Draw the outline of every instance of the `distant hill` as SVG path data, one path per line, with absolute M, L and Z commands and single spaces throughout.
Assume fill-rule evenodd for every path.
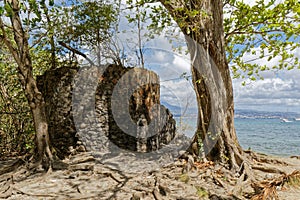
M 168 108 L 174 116 L 180 116 L 182 113 L 183 112 L 185 111 L 185 107 L 183 107 L 181 108 L 180 106 L 172 105 L 167 102 L 163 101 L 161 101 L 161 104 Z M 187 115 L 197 115 L 197 109 L 193 108 L 189 108 L 185 113 Z
M 280 118 L 300 118 L 300 114 L 295 112 L 272 112 L 264 111 L 246 110 L 242 110 L 238 109 L 236 110 L 235 111 L 235 118 L 268 118 L 270 119 L 275 118 L 273 119 Z
M 174 116 L 180 116 L 182 111 L 181 112 L 181 107 L 172 105 L 164 101 L 162 101 L 161 104 L 165 106 L 165 107 L 169 109 Z
M 297 119 L 295 118 L 300 118 L 300 114 L 295 112 L 278 112 L 262 111 L 252 110 L 240 109 L 236 109 L 235 112 L 235 118 L 267 118 L 272 119 L 272 118 L 276 119 L 276 118 L 280 119 L 285 118 L 289 119 L 292 118 Z M 161 104 L 168 108 L 174 116 L 180 116 L 184 110 L 186 108 L 181 108 L 180 106 L 168 104 L 170 103 L 163 101 L 162 100 Z M 186 112 L 185 114 L 188 115 L 197 115 L 197 109 L 193 108 L 189 108 Z

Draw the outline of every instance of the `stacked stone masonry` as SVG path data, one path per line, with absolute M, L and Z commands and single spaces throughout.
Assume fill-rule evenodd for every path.
M 160 104 L 160 88 L 158 75 L 152 71 L 138 68 L 126 68 L 122 66 L 112 65 L 98 68 L 96 75 L 97 81 L 97 85 L 94 89 L 88 80 L 91 76 L 91 73 L 87 73 L 83 77 L 87 79 L 86 84 L 82 84 L 74 86 L 74 80 L 79 71 L 89 71 L 89 68 L 82 69 L 66 67 L 48 71 L 42 76 L 38 77 L 38 83 L 39 89 L 43 92 L 46 103 L 47 118 L 49 125 L 49 132 L 51 141 L 51 145 L 55 148 L 59 157 L 63 157 L 69 154 L 70 147 L 74 147 L 78 144 L 83 143 L 87 150 L 100 151 L 105 147 L 107 139 L 120 148 L 133 151 L 146 152 L 153 151 L 159 149 L 162 145 L 167 144 L 175 137 L 175 121 L 169 110 Z M 79 100 L 71 93 L 75 91 L 80 93 L 82 90 L 82 96 Z M 86 110 L 82 116 L 78 117 L 79 109 Z

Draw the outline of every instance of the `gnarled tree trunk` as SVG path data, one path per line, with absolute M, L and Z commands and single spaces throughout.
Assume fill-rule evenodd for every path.
M 20 16 L 20 2 L 17 0 L 12 0 L 6 2 L 8 6 L 10 6 L 13 12 L 9 15 L 10 19 L 14 36 L 14 42 L 12 42 L 6 33 L 6 29 L 3 21 L 0 17 L 0 27 L 2 31 L 2 35 L 0 36 L 4 43 L 8 48 L 10 52 L 14 58 L 18 66 L 19 76 L 22 85 L 32 113 L 36 134 L 36 138 L 37 154 L 36 156 L 38 165 L 46 155 L 46 160 L 52 160 L 52 155 L 50 151 L 49 145 L 48 126 L 46 119 L 45 104 L 44 99 L 40 91 L 38 90 L 36 82 L 33 75 L 32 68 L 32 63 L 29 50 L 28 39 L 29 39 L 27 33 L 23 30 L 22 22 Z
M 221 0 L 195 0 L 185 1 L 175 0 L 171 1 L 163 0 L 159 0 L 167 9 L 178 24 L 185 35 L 192 62 L 192 76 L 198 104 L 198 124 L 197 133 L 195 137 L 195 143 L 200 147 L 202 140 L 203 150 L 206 159 L 218 162 L 229 164 L 229 167 L 236 170 L 242 165 L 244 156 L 242 149 L 238 142 L 234 126 L 234 107 L 232 81 L 230 75 L 229 65 L 226 61 L 223 22 L 223 4 Z M 196 11 L 197 15 L 191 15 L 192 11 Z M 197 153 L 201 154 L 201 148 L 199 148 Z

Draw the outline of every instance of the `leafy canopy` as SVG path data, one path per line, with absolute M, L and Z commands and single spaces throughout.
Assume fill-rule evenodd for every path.
M 251 6 L 242 2 L 243 1 L 230 0 L 225 6 L 224 12 L 225 12 L 224 26 L 225 30 L 225 37 L 227 45 L 227 54 L 228 62 L 231 64 L 233 73 L 235 78 L 240 77 L 244 78 L 248 76 L 252 80 L 256 80 L 257 76 L 261 78 L 258 72 L 273 69 L 289 69 L 300 68 L 299 58 L 295 54 L 295 50 L 300 48 L 300 5 L 298 0 L 286 0 L 280 3 L 276 3 L 276 0 L 271 0 L 268 4 L 263 0 L 259 0 L 255 2 L 255 5 Z M 272 59 L 278 59 L 279 61 L 277 65 L 270 66 Z M 252 55 L 256 58 L 252 60 L 245 60 L 245 55 Z
M 257 0 L 251 5 L 245 3 L 241 0 L 224 0 L 224 28 L 227 56 L 227 60 L 231 67 L 234 78 L 250 78 L 252 81 L 261 78 L 260 72 L 266 70 L 289 69 L 300 68 L 299 58 L 295 54 L 295 50 L 299 49 L 300 45 L 300 5 L 298 0 L 285 0 L 279 3 L 275 0 L 266 1 L 264 0 Z M 170 29 L 170 27 L 174 21 L 168 13 L 166 9 L 160 4 L 156 4 L 151 0 L 129 0 L 128 3 L 135 5 L 142 5 L 151 10 L 150 17 L 152 21 L 148 28 L 155 30 L 157 34 L 166 29 Z M 186 16 L 193 17 L 209 17 L 206 12 L 198 9 L 192 9 L 188 7 L 178 7 L 178 12 L 184 12 Z M 174 20 L 181 24 L 177 25 L 182 28 L 186 28 L 185 32 L 188 32 L 192 28 L 196 28 L 198 25 L 185 25 L 185 18 Z M 247 55 L 254 55 L 256 59 L 250 60 L 244 60 Z M 269 64 L 274 59 L 278 60 L 278 64 L 271 66 Z M 176 1 L 169 1 L 170 4 Z M 265 59 L 267 63 L 262 63 Z

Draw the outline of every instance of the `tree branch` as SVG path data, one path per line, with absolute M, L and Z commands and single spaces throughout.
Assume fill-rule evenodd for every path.
M 273 32 L 284 32 L 280 29 L 274 29 L 274 30 L 258 31 L 233 31 L 227 34 L 226 34 L 225 38 L 228 38 L 228 36 L 232 35 L 236 35 L 240 34 L 238 35 L 245 34 L 263 34 Z
M 32 49 L 35 45 L 39 44 L 44 37 L 47 36 L 48 32 L 47 30 L 46 32 L 39 37 L 31 46 L 30 49 Z
M 1 17 L 0 18 L 0 28 L 2 31 L 2 35 L 0 35 L 1 40 L 3 41 L 8 48 L 10 52 L 13 56 L 15 60 L 18 63 L 16 64 L 20 64 L 21 63 L 17 49 L 14 48 L 12 43 L 8 38 L 7 33 L 6 35 L 5 25 Z
M 71 51 L 74 52 L 74 53 L 79 55 L 86 59 L 91 65 L 96 66 L 93 61 L 89 58 L 88 57 L 88 56 L 76 49 L 72 47 L 61 41 L 57 42 L 62 46 Z

